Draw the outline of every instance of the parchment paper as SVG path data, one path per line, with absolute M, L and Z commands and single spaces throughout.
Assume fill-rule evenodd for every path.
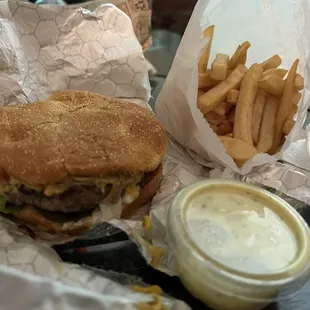
M 227 0 L 199 0 L 195 8 L 178 50 L 171 69 L 156 103 L 156 111 L 159 118 L 171 135 L 184 146 L 205 158 L 214 160 L 229 168 L 244 174 L 250 172 L 253 167 L 268 163 L 272 163 L 281 158 L 283 151 L 288 148 L 289 144 L 297 140 L 306 116 L 306 112 L 309 105 L 309 95 L 310 87 L 308 63 L 309 43 L 308 29 L 310 29 L 310 11 L 306 0 L 295 1 L 289 0 L 260 0 L 256 1 L 240 0 L 235 1 Z M 216 25 L 210 59 L 211 64 L 217 52 L 232 55 L 237 46 L 247 40 L 252 44 L 248 54 L 248 65 L 263 61 L 274 54 L 279 54 L 283 60 L 282 67 L 289 68 L 296 58 L 300 59 L 299 71 L 305 78 L 305 90 L 299 108 L 296 125 L 288 136 L 280 152 L 273 157 L 266 154 L 258 154 L 249 161 L 239 170 L 233 161 L 226 153 L 222 144 L 204 119 L 196 104 L 197 100 L 197 63 L 202 52 L 209 39 L 203 40 L 203 30 L 211 24 Z
M 136 98 L 147 101 L 150 95 L 150 87 L 148 79 L 147 68 L 142 49 L 135 35 L 130 18 L 124 13 L 111 4 L 102 5 L 92 12 L 81 8 L 73 9 L 69 6 L 45 5 L 36 5 L 15 1 L 0 1 L 0 65 L 2 69 L 0 73 L 0 104 L 4 105 L 18 103 L 27 103 L 46 98 L 52 91 L 68 89 L 75 89 L 92 91 L 110 96 L 129 98 Z
M 120 9 L 130 17 L 132 22 L 135 33 L 138 39 L 144 50 L 148 49 L 152 43 L 151 32 L 151 10 L 149 6 L 148 0 L 96 0 L 82 3 L 77 5 L 73 5 L 70 7 L 77 7 L 81 6 L 93 12 L 96 8 L 105 3 L 112 3 Z
M 17 231 L 14 225 L 2 217 L 0 217 L 0 278 L 1 282 L 0 289 L 1 308 L 6 309 L 22 309 L 27 310 L 40 309 L 45 310 L 53 308 L 56 309 L 93 309 L 136 309 L 137 303 L 144 302 L 148 302 L 152 300 L 152 296 L 133 292 L 129 287 L 121 285 L 102 276 L 98 272 L 84 269 L 77 265 L 63 263 L 53 249 L 41 243 L 36 242 L 30 238 Z M 170 309 L 184 310 L 189 309 L 184 303 L 164 297 L 162 300 L 166 306 Z M 113 278 L 118 280 L 115 272 Z M 19 298 L 14 298 L 17 294 Z

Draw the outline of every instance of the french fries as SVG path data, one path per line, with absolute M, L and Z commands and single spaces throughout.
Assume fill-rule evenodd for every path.
M 298 110 L 298 106 L 297 105 L 293 105 L 295 106 L 292 106 L 290 111 L 289 118 L 294 118 L 294 117 Z
M 240 139 L 232 138 L 228 136 L 219 136 L 220 141 L 221 141 L 225 148 L 228 155 L 232 157 L 233 159 L 237 160 L 246 161 L 248 160 L 258 153 L 256 148 L 252 145 L 248 144 Z
M 298 106 L 296 105 L 292 105 L 290 113 L 287 119 L 284 124 L 283 129 L 284 130 L 282 130 L 285 135 L 288 135 L 293 128 L 295 124 L 295 120 L 293 119 L 298 110 Z
M 226 135 L 230 133 L 232 133 L 232 125 L 229 121 L 225 119 L 221 124 L 217 126 L 211 125 L 210 126 L 217 135 Z
M 235 113 L 236 109 L 234 107 L 228 115 L 227 118 L 229 122 L 233 124 L 235 119 Z
M 282 62 L 282 60 L 280 56 L 276 54 L 269 58 L 261 64 L 264 70 L 264 71 L 276 68 L 280 66 Z
M 201 89 L 208 89 L 218 84 L 220 82 L 214 80 L 210 77 L 211 73 L 211 70 L 207 70 L 206 72 L 202 73 L 198 73 L 198 88 Z
M 210 53 L 210 51 L 212 44 L 214 32 L 214 25 L 213 25 L 204 30 L 204 38 L 209 38 L 209 41 L 199 61 L 198 66 L 198 72 L 200 73 L 204 73 L 207 69 Z
M 266 102 L 263 113 L 260 130 L 259 133 L 259 139 L 256 147 L 258 152 L 263 153 L 267 153 L 270 149 L 272 147 L 275 127 L 276 116 L 280 101 L 277 97 L 268 96 L 266 100 Z
M 293 107 L 294 105 L 297 106 L 299 102 L 302 97 L 302 94 L 299 92 L 294 92 L 293 94 L 292 103 Z
M 243 65 L 238 65 L 234 71 L 225 79 L 227 80 L 222 81 L 209 91 L 199 98 L 198 107 L 204 115 L 212 110 L 220 103 L 224 100 L 230 90 L 233 89 L 238 88 L 247 70 L 247 68 Z
M 227 97 L 227 102 L 231 104 L 236 104 L 238 100 L 239 96 L 239 91 L 235 89 L 232 89 L 228 92 Z
M 199 62 L 199 67 L 197 101 L 197 106 L 213 131 L 217 135 L 224 146 L 228 155 L 232 157 L 238 167 L 243 165 L 256 154 L 265 153 L 274 154 L 285 141 L 285 136 L 289 134 L 295 123 L 294 119 L 298 109 L 298 104 L 302 97 L 301 92 L 304 88 L 304 78 L 297 72 L 298 58 L 293 64 L 289 71 L 284 68 L 279 68 L 282 62 L 280 56 L 276 54 L 263 62 L 254 64 L 249 69 L 245 66 L 247 59 L 247 53 L 251 43 L 247 41 L 238 46 L 231 58 L 225 54 L 217 54 L 210 66 L 212 68 L 207 68 L 214 31 L 214 25 L 205 30 L 204 35 L 210 38 L 209 42 Z
M 272 75 L 274 74 L 279 76 L 283 79 L 287 73 L 288 71 L 289 70 L 278 68 L 273 68 L 275 69 L 270 69 L 263 72 L 262 77 L 262 78 L 268 75 Z
M 266 91 L 271 95 L 275 96 L 280 97 L 282 96 L 285 82 L 281 77 L 280 74 L 270 74 L 264 75 L 265 72 L 264 72 L 260 81 L 259 82 L 259 87 L 265 90 Z M 297 93 L 298 91 L 303 89 L 304 87 L 304 81 L 303 77 L 299 74 L 297 74 L 296 77 L 294 84 L 294 89 L 295 89 Z M 275 69 L 273 70 L 282 70 L 280 69 Z M 268 70 L 268 71 L 272 71 L 273 69 L 270 69 L 272 70 Z
M 199 89 L 197 93 L 197 102 L 200 96 L 201 97 L 205 92 Z
M 273 74 L 272 75 L 268 75 L 264 77 L 259 80 L 258 85 L 261 89 L 263 89 L 269 94 L 277 97 L 281 97 L 283 93 L 283 90 L 285 82 L 279 75 Z
M 233 105 L 229 103 L 224 101 L 224 102 L 221 103 L 217 106 L 216 107 L 213 111 L 218 114 L 221 115 L 226 115 L 232 110 L 233 106 Z
M 211 66 L 211 73 L 210 77 L 214 80 L 216 80 L 220 81 L 225 80 L 226 76 L 227 76 L 228 66 L 229 56 L 225 54 L 217 54 L 216 57 Z
M 282 135 L 283 129 L 284 124 L 289 115 L 292 104 L 293 97 L 294 91 L 294 86 L 299 59 L 297 59 L 293 64 L 289 72 L 286 80 L 280 105 L 278 109 L 275 126 L 274 137 L 272 147 L 269 154 L 274 154 L 276 153 L 281 142 Z
M 212 112 L 208 112 L 204 117 L 208 122 L 210 124 L 216 126 L 221 124 L 225 119 L 225 115 L 220 115 L 214 111 L 210 111 Z M 200 96 L 201 97 L 204 93 L 203 91 L 199 90 L 198 91 L 197 95 L 197 99 L 198 101 Z
M 288 135 L 291 131 L 293 128 L 295 124 L 295 122 L 292 118 L 288 118 L 285 122 L 283 128 L 283 130 L 282 130 L 285 135 Z
M 237 66 L 241 64 L 244 65 L 246 64 L 247 56 L 247 51 L 251 45 L 250 46 L 250 42 L 247 41 L 238 46 L 234 54 L 230 59 L 228 65 L 228 69 L 231 70 L 235 69 Z
M 234 128 L 233 135 L 234 133 L 234 138 L 243 140 L 245 142 L 253 146 L 252 127 L 252 119 L 254 102 L 256 95 L 258 89 L 257 84 L 263 71 L 262 65 L 257 64 L 253 64 L 250 68 L 246 73 L 243 80 L 241 84 L 238 102 L 237 102 L 235 115 Z
M 220 125 L 225 119 L 226 118 L 225 115 L 220 115 L 214 112 L 215 111 L 211 111 L 204 115 L 204 117 L 208 122 L 210 124 L 216 126 Z
M 256 96 L 253 109 L 252 122 L 252 135 L 254 143 L 255 144 L 257 144 L 259 136 L 259 132 L 261 127 L 261 123 L 265 106 L 266 98 L 266 93 L 263 89 L 259 89 Z
M 300 90 L 304 89 L 304 78 L 299 74 L 297 74 L 295 80 L 295 85 L 294 83 L 295 89 L 296 91 L 300 91 Z

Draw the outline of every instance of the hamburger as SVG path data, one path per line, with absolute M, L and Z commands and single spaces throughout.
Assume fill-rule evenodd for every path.
M 84 91 L 65 91 L 55 93 L 45 100 L 29 104 L 0 107 L 0 211 L 8 217 L 32 233 L 73 237 L 81 233 L 106 219 L 107 206 L 115 208 L 116 213 L 121 212 L 122 218 L 127 218 L 140 207 L 149 201 L 156 194 L 162 175 L 162 161 L 165 155 L 167 142 L 164 128 L 149 110 L 132 103 Z

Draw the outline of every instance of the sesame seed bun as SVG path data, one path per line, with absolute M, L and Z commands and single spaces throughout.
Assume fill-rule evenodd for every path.
M 126 102 L 87 92 L 79 91 L 64 91 L 53 95 L 46 101 L 0 108 L 0 167 L 7 175 L 30 185 L 52 184 L 61 182 L 68 176 L 93 177 L 105 177 L 132 176 L 153 171 L 159 166 L 166 152 L 166 137 L 164 128 L 149 110 L 130 102 Z

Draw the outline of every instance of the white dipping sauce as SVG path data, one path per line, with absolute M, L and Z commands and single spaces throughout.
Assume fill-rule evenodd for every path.
M 279 272 L 293 262 L 298 250 L 296 237 L 286 223 L 271 208 L 267 208 L 263 198 L 244 191 L 239 191 L 232 187 L 228 187 L 223 190 L 210 189 L 194 197 L 190 202 L 186 210 L 186 215 L 188 231 L 191 238 L 195 240 L 196 246 L 208 256 L 227 267 L 243 272 L 254 274 L 270 274 Z

